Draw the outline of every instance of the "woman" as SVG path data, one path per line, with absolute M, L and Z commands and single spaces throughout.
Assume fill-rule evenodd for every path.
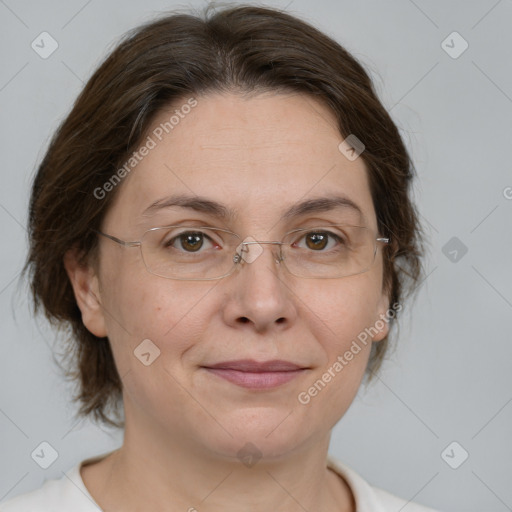
M 395 125 L 379 101 L 363 68 L 340 45 L 302 21 L 274 9 L 234 7 L 216 12 L 208 10 L 204 18 L 172 14 L 133 30 L 96 71 L 53 139 L 34 182 L 30 207 L 30 252 L 27 264 L 36 305 L 50 318 L 71 327 L 82 414 L 124 428 L 124 441 L 120 449 L 80 463 L 64 477 L 2 505 L 2 511 L 133 510 L 370 511 L 431 510 L 372 487 L 351 468 L 328 455 L 331 430 L 351 405 L 364 375 L 376 372 L 384 355 L 390 330 L 405 293 L 412 290 L 420 277 L 420 232 L 414 207 L 409 196 L 413 167 Z

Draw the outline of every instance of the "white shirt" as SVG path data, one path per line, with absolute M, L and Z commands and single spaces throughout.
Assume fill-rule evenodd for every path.
M 83 461 L 72 468 L 59 479 L 47 480 L 39 489 L 20 495 L 0 504 L 0 512 L 101 512 L 102 510 L 96 503 L 84 484 L 80 472 L 80 467 L 85 464 L 97 461 L 107 456 L 110 452 Z M 437 512 L 432 509 L 397 497 L 379 488 L 373 487 L 352 469 L 333 457 L 328 455 L 327 466 L 343 477 L 350 487 L 355 499 L 357 512 L 430 512 Z

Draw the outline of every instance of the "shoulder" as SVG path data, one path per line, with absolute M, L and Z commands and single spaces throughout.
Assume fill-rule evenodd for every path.
M 0 504 L 0 512 L 101 512 L 100 508 L 94 501 L 88 492 L 84 484 L 80 474 L 80 467 L 85 461 L 72 468 L 60 478 L 56 479 L 47 480 L 38 488 L 30 492 L 22 494 Z
M 338 473 L 348 484 L 354 496 L 357 512 L 395 512 L 403 509 L 409 512 L 440 512 L 433 509 L 398 497 L 382 489 L 372 486 L 360 475 L 354 470 L 337 459 L 329 455 L 327 463 L 329 467 Z

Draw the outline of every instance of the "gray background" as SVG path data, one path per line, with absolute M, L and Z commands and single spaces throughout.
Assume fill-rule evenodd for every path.
M 512 317 L 512 176 L 510 158 L 512 138 L 512 0 L 449 1 L 394 0 L 390 1 L 278 0 L 266 2 L 304 17 L 346 46 L 371 72 L 382 100 L 402 131 L 420 175 L 414 192 L 430 239 L 426 278 L 415 303 L 406 308 L 397 349 L 386 362 L 377 384 L 361 392 L 333 433 L 331 452 L 363 475 L 367 480 L 396 494 L 445 511 L 512 511 L 512 393 L 510 328 Z M 202 7 L 206 2 L 177 3 L 169 1 L 28 1 L 0 0 L 0 28 L 2 63 L 0 71 L 1 145 L 0 228 L 1 232 L 0 279 L 1 350 L 0 367 L 0 501 L 39 486 L 46 478 L 56 478 L 81 459 L 113 449 L 121 443 L 120 434 L 73 418 L 74 407 L 69 404 L 70 390 L 52 360 L 53 332 L 30 314 L 27 289 L 17 281 L 25 256 L 28 191 L 35 167 L 42 157 L 51 134 L 69 110 L 77 94 L 100 61 L 124 32 L 163 10 L 186 5 Z M 42 441 L 48 441 L 60 454 L 55 463 L 44 471 L 29 456 Z M 60 46 L 48 59 L 42 59 L 30 46 L 42 31 L 48 31 Z M 441 43 L 455 30 L 470 44 L 458 58 L 451 58 Z M 461 49 L 461 41 L 451 36 L 447 41 L 451 52 Z M 446 463 L 459 464 L 463 448 L 470 457 L 455 470 Z M 460 444 L 446 456 L 441 453 L 454 441 Z M 446 245 L 453 236 L 457 245 Z M 468 251 L 461 259 L 463 243 Z

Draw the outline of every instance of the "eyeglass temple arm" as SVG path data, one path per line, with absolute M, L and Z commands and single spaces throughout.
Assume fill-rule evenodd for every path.
M 140 246 L 141 242 L 139 241 L 124 241 L 114 236 L 110 235 L 109 235 L 98 230 L 93 229 L 94 232 L 107 238 L 121 245 L 129 247 L 138 246 Z

